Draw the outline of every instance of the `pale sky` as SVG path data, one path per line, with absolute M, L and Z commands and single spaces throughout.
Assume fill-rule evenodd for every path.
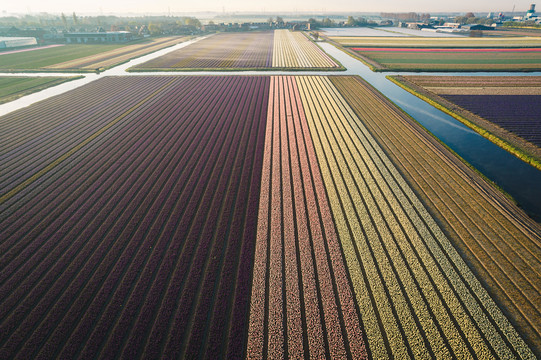
M 149 13 L 161 13 L 166 14 L 169 10 L 174 13 L 205 11 L 248 12 L 260 13 L 299 12 L 382 12 L 478 12 L 498 12 L 511 13 L 514 4 L 516 12 L 523 12 L 527 11 L 532 0 L 514 0 L 510 1 L 496 0 L 452 0 L 448 1 L 416 0 L 409 1 L 399 0 L 380 0 L 376 1 L 356 0 L 279 0 L 265 1 L 231 0 L 109 0 L 1 0 L 0 5 L 0 14 L 5 15 L 11 13 L 43 12 L 54 13 L 99 13 Z

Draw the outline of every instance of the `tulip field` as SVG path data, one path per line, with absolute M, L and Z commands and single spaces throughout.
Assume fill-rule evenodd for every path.
M 397 76 L 392 78 L 412 93 L 438 105 L 445 111 L 499 145 L 540 169 L 541 167 L 541 77 L 537 76 L 519 77 L 473 76 Z
M 92 69 L 106 69 L 125 62 L 133 58 L 139 57 L 182 42 L 189 40 L 190 37 L 166 37 L 152 40 L 143 43 L 124 46 L 113 50 L 72 60 L 59 63 L 45 67 L 44 69 L 58 70 L 67 69 L 94 70 Z
M 125 62 L 131 59 L 144 55 L 187 41 L 189 37 L 166 37 L 127 43 L 113 44 L 72 44 L 55 47 L 44 47 L 28 52 L 17 52 L 1 55 L 0 70 L 15 72 L 29 71 L 52 72 L 81 72 L 100 71 Z
M 242 351 L 248 305 L 266 118 L 270 78 L 265 77 L 151 78 L 128 77 L 124 78 L 105 78 L 74 91 L 4 117 L 0 121 L 1 132 L 6 135 L 2 144 L 0 215 L 1 261 L 0 358 L 57 357 L 63 358 L 116 357 L 172 358 L 201 351 L 205 354 L 237 354 Z
M 374 71 L 384 71 L 443 72 L 452 71 L 456 72 L 491 71 L 539 71 L 541 67 L 541 38 L 532 36 L 478 38 L 462 37 L 446 37 L 436 38 L 414 37 L 376 37 L 332 36 L 327 38 L 337 46 L 365 63 Z
M 314 43 L 301 33 L 287 30 L 233 33 L 221 33 L 197 42 L 179 50 L 134 67 L 129 71 L 160 71 L 215 70 L 241 70 L 314 69 L 337 70 L 342 68 Z
M 377 70 L 384 71 L 394 70 L 399 71 L 537 71 L 541 70 L 541 48 L 522 48 L 518 49 L 500 48 L 483 48 L 461 49 L 439 48 L 408 49 L 392 47 L 380 48 L 367 48 L 351 47 L 352 51 L 377 62 L 380 66 Z
M 385 37 L 363 36 L 330 36 L 330 39 L 344 46 L 351 47 L 379 47 L 383 48 L 387 47 L 408 48 L 443 48 L 454 49 L 495 48 L 514 48 L 541 47 L 541 37 L 531 36 L 509 37 L 484 37 L 476 38 L 465 36 L 455 36 L 449 37 L 430 38 L 419 36 L 400 37 L 394 36 Z
M 0 359 L 54 358 L 235 358 L 258 359 L 303 358 L 357 359 L 380 358 L 507 358 L 535 359 L 539 340 L 541 229 L 510 202 L 359 77 L 345 76 L 145 76 L 105 77 L 71 91 L 0 117 Z
M 142 70 L 147 71 L 155 69 L 182 69 L 231 68 L 264 68 L 272 66 L 272 56 L 273 36 L 273 32 L 245 32 L 241 33 L 221 33 L 199 41 L 186 47 L 132 68 L 132 70 Z
M 286 30 L 275 30 L 274 35 L 273 62 L 273 68 L 314 68 L 318 69 L 335 68 L 339 66 L 331 58 L 312 42 L 307 39 L 301 32 L 293 32 Z
M 449 239 L 462 255 L 492 296 L 500 302 L 513 321 L 536 347 L 536 354 L 541 353 L 541 329 L 539 321 L 540 279 L 541 260 L 539 226 L 525 215 L 519 216 L 514 207 L 499 191 L 485 186 L 482 181 L 471 169 L 460 162 L 414 121 L 400 112 L 391 110 L 389 103 L 382 95 L 370 90 L 367 84 L 359 78 L 332 77 L 331 81 L 340 90 L 359 117 L 378 141 L 413 189 L 429 207 L 431 212 L 449 235 Z M 367 100 L 374 105 L 370 108 L 366 107 Z M 509 218 L 510 213 L 516 214 Z
M 520 77 L 451 77 L 447 79 L 443 77 L 429 77 L 415 76 L 408 79 L 441 97 L 515 134 L 536 145 L 541 147 L 541 77 L 537 76 L 524 78 Z

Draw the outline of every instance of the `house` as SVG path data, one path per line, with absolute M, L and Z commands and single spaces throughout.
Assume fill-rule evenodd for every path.
M 101 31 L 99 32 L 77 32 L 65 33 L 64 36 L 67 44 L 76 43 L 111 43 L 126 42 L 132 40 L 132 34 L 127 31 L 113 31 L 109 32 Z

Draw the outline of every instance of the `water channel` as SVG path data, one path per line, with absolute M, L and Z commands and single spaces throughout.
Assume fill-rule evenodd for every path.
M 534 219 L 541 223 L 541 172 L 479 135 L 450 116 L 442 112 L 387 80 L 384 76 L 397 73 L 379 73 L 373 72 L 361 62 L 327 43 L 320 43 L 322 48 L 346 67 L 347 71 L 337 72 L 320 72 L 304 71 L 286 72 L 282 71 L 196 72 L 187 72 L 183 75 L 326 75 L 360 75 L 382 93 L 425 127 L 459 155 L 512 196 L 523 209 Z M 195 39 L 133 60 L 99 74 L 85 74 L 83 79 L 76 80 L 0 105 L 0 115 L 25 107 L 31 104 L 68 91 L 105 76 L 173 75 L 178 73 L 167 72 L 159 73 L 126 73 L 127 68 L 189 45 L 201 39 Z M 432 75 L 459 76 L 464 75 L 501 76 L 541 76 L 541 72 L 533 73 L 448 73 L 414 73 L 418 75 Z M 54 76 L 58 74 L 10 74 L 10 76 Z M 402 76 L 409 74 L 401 72 Z

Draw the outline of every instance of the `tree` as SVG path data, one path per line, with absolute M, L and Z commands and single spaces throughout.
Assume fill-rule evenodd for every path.
M 185 23 L 185 25 L 190 26 L 197 28 L 200 28 L 201 25 L 199 20 L 197 18 L 193 18 L 189 17 L 191 18 L 186 18 Z
M 162 32 L 161 24 L 156 24 L 151 22 L 148 27 L 148 29 L 151 35 L 160 35 Z
M 78 19 L 75 12 L 73 12 L 72 16 L 74 24 L 77 25 L 78 23 Z
M 325 18 L 322 22 L 322 26 L 325 27 L 333 27 L 334 25 L 334 21 L 327 17 L 328 18 Z
M 283 18 L 281 16 L 277 16 L 276 18 L 276 22 L 279 24 L 283 24 L 284 22 Z
M 459 24 L 465 24 L 468 19 L 464 16 L 458 16 L 455 18 L 455 22 Z
M 346 26 L 350 26 L 352 27 L 357 25 L 357 21 L 355 20 L 353 16 L 348 16 L 346 23 Z
M 66 17 L 64 13 L 61 13 L 61 17 L 62 23 L 65 29 L 66 27 L 67 29 L 67 21 Z
M 468 18 L 473 18 L 476 16 L 471 12 L 467 12 L 469 13 L 466 13 L 465 17 Z
M 364 26 L 368 26 L 369 24 L 369 23 L 366 18 L 362 17 L 359 17 L 357 21 L 357 25 L 362 27 Z
M 269 17 L 267 20 L 267 23 L 272 24 L 274 22 L 273 17 Z

